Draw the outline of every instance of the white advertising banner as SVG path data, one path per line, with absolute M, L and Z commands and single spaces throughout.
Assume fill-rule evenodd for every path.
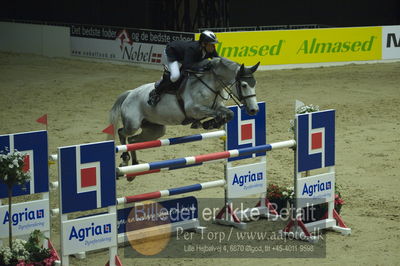
M 251 164 L 234 167 L 227 167 L 227 186 L 228 198 L 239 198 L 266 192 L 267 177 L 266 176 L 266 161 L 257 163 Z
M 42 231 L 50 231 L 49 200 L 47 199 L 33 201 L 20 203 L 12 204 L 11 217 L 9 213 L 8 205 L 1 206 L 0 209 L 0 238 L 7 238 L 9 231 L 9 222 L 13 223 L 12 224 L 12 230 L 13 236 L 17 236 L 26 235 L 30 234 L 35 229 Z
M 400 26 L 386 26 L 382 27 L 382 59 L 399 59 L 400 57 Z
M 72 56 L 94 57 L 93 58 L 136 63 L 161 64 L 161 56 L 165 48 L 165 45 L 150 44 L 142 43 L 127 43 L 122 45 L 120 40 L 106 40 L 87 38 L 75 37 L 71 37 L 71 44 Z
M 106 214 L 96 215 L 88 217 L 65 221 L 62 222 L 62 254 L 65 255 L 75 254 L 75 253 L 111 247 L 117 245 L 117 237 L 116 214 Z
M 88 57 L 116 61 L 123 61 L 129 63 L 141 63 L 161 65 L 161 57 L 167 43 L 176 40 L 194 40 L 194 33 L 171 32 L 110 27 L 93 26 L 79 25 L 73 25 L 70 27 L 71 43 L 71 56 Z
M 306 177 L 297 179 L 297 186 L 296 197 L 298 200 L 298 208 L 307 206 L 307 203 L 318 204 L 333 201 L 335 192 L 335 174 L 334 172 L 328 173 Z

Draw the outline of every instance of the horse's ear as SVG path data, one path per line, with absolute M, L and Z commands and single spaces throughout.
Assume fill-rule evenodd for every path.
M 250 68 L 251 73 L 254 73 L 256 71 L 260 64 L 260 62 L 258 62 L 258 63 Z
M 241 64 L 239 71 L 239 73 L 243 73 L 245 68 L 244 64 Z

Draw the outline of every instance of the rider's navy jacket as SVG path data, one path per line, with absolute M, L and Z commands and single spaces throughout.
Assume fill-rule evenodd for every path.
M 182 64 L 182 69 L 185 70 L 189 69 L 194 64 L 201 61 L 203 59 L 215 57 L 218 57 L 218 53 L 215 50 L 211 53 L 206 53 L 203 57 L 203 52 L 201 48 L 200 42 L 196 41 L 173 41 L 168 43 L 166 49 L 166 53 L 169 61 L 177 61 Z

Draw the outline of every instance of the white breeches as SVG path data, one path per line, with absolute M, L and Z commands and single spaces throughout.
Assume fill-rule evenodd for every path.
M 166 65 L 171 74 L 170 76 L 170 80 L 173 82 L 176 82 L 180 77 L 180 65 L 178 61 L 169 61 L 165 52 L 164 50 L 162 57 L 162 63 Z

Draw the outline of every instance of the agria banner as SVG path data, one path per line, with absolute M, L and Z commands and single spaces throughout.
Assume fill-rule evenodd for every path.
M 215 46 L 219 55 L 247 65 L 252 65 L 260 61 L 263 66 L 271 65 L 334 62 L 374 60 L 381 60 L 382 56 L 382 27 L 361 27 L 357 28 L 339 28 L 292 30 L 271 31 L 237 32 L 217 33 L 219 43 Z

